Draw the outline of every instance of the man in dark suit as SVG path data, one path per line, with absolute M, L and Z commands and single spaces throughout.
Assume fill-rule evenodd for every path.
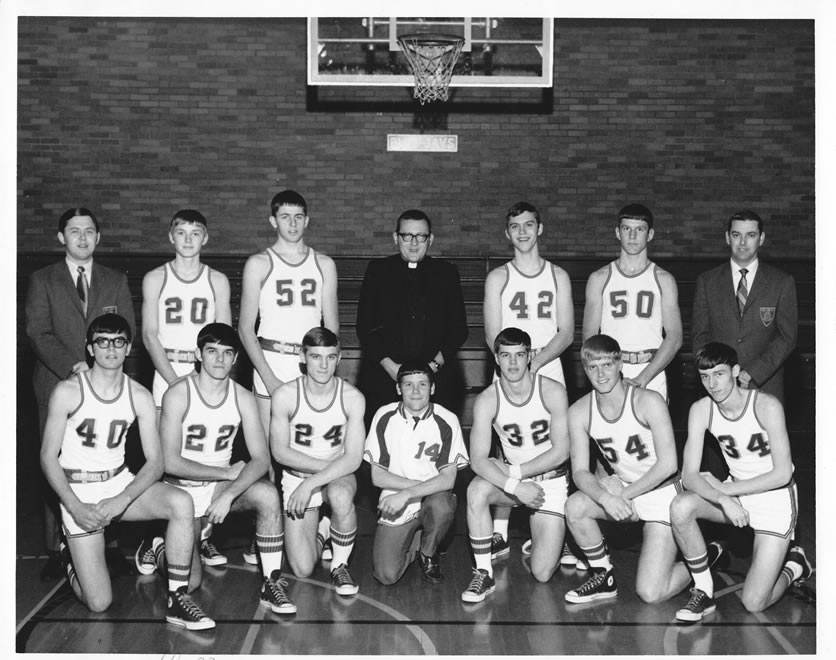
M 357 334 L 365 356 L 360 376 L 361 389 L 367 399 L 367 425 L 379 406 L 397 400 L 396 379 L 401 364 L 408 360 L 418 360 L 429 365 L 433 371 L 436 386 L 435 401 L 457 413 L 463 391 L 462 378 L 456 367 L 456 353 L 468 335 L 463 297 L 458 270 L 452 263 L 426 256 L 434 238 L 429 217 L 423 211 L 414 209 L 403 212 L 398 219 L 393 239 L 400 253 L 371 261 L 367 268 L 361 290 L 357 316 Z
M 99 224 L 92 212 L 85 208 L 72 208 L 63 213 L 59 220 L 57 238 L 65 249 L 65 259 L 35 272 L 31 277 L 25 305 L 25 326 L 35 357 L 33 381 L 38 411 L 40 434 L 42 438 L 51 393 L 58 382 L 89 367 L 85 357 L 85 346 L 87 326 L 91 320 L 105 313 L 118 313 L 128 321 L 133 336 L 136 330 L 133 306 L 125 274 L 93 263 L 93 254 L 100 239 Z M 46 579 L 63 576 L 58 559 L 58 531 L 57 502 L 49 487 L 45 486 L 45 518 L 46 548 L 50 556 L 41 576 Z
M 695 353 L 709 341 L 720 342 L 733 347 L 738 353 L 741 370 L 737 380 L 744 389 L 758 389 L 775 396 L 783 403 L 783 365 L 797 344 L 797 305 L 795 284 L 792 276 L 759 260 L 758 251 L 765 239 L 762 220 L 754 211 L 742 210 L 730 217 L 725 239 L 731 250 L 731 261 L 702 274 L 697 279 L 693 308 L 693 345 Z

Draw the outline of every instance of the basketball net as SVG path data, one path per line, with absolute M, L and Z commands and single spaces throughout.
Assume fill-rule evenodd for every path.
M 399 37 L 398 42 L 408 61 L 415 77 L 414 97 L 420 100 L 422 105 L 427 102 L 447 100 L 454 67 L 464 44 L 464 38 L 450 35 L 412 34 Z

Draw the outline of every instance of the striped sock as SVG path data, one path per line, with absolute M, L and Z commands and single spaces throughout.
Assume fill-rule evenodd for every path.
M 190 565 L 177 565 L 168 563 L 168 587 L 169 591 L 177 591 L 180 587 L 188 589 L 188 584 L 190 572 Z
M 684 560 L 693 578 L 695 587 L 699 589 L 711 597 L 713 597 L 713 579 L 708 564 L 708 555 L 705 551 L 704 553 L 696 557 L 691 558 L 685 557 Z
M 280 574 L 282 566 L 283 556 L 283 544 L 284 534 L 280 533 L 275 535 L 262 535 L 256 532 L 256 541 L 261 561 L 264 577 L 276 579 Z
M 493 575 L 491 555 L 491 546 L 492 536 L 480 537 L 469 536 L 470 544 L 474 557 L 476 569 L 485 570 L 491 577 Z
M 605 541 L 602 539 L 600 543 L 589 547 L 579 546 L 583 553 L 590 567 L 594 569 L 601 569 L 608 571 L 612 569 L 612 564 L 606 546 Z
M 336 568 L 343 564 L 347 564 L 355 542 L 357 529 L 356 528 L 347 532 L 343 532 L 336 530 L 332 525 L 330 530 L 333 552 L 332 567 Z

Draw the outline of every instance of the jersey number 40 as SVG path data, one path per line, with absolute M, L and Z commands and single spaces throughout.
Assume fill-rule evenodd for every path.
M 117 448 L 124 440 L 128 429 L 130 425 L 126 420 L 116 419 L 111 421 L 109 428 L 106 444 L 107 448 Z M 96 418 L 85 418 L 76 428 L 76 432 L 82 440 L 82 446 L 93 448 L 97 447 L 97 441 L 98 435 L 95 431 Z

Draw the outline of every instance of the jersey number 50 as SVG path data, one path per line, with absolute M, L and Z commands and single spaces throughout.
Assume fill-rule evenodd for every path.
M 652 291 L 642 291 L 637 292 L 635 302 L 635 313 L 638 318 L 649 318 L 652 316 L 655 297 Z M 612 291 L 610 294 L 610 304 L 612 309 L 611 313 L 613 318 L 624 318 L 630 313 L 627 291 Z

